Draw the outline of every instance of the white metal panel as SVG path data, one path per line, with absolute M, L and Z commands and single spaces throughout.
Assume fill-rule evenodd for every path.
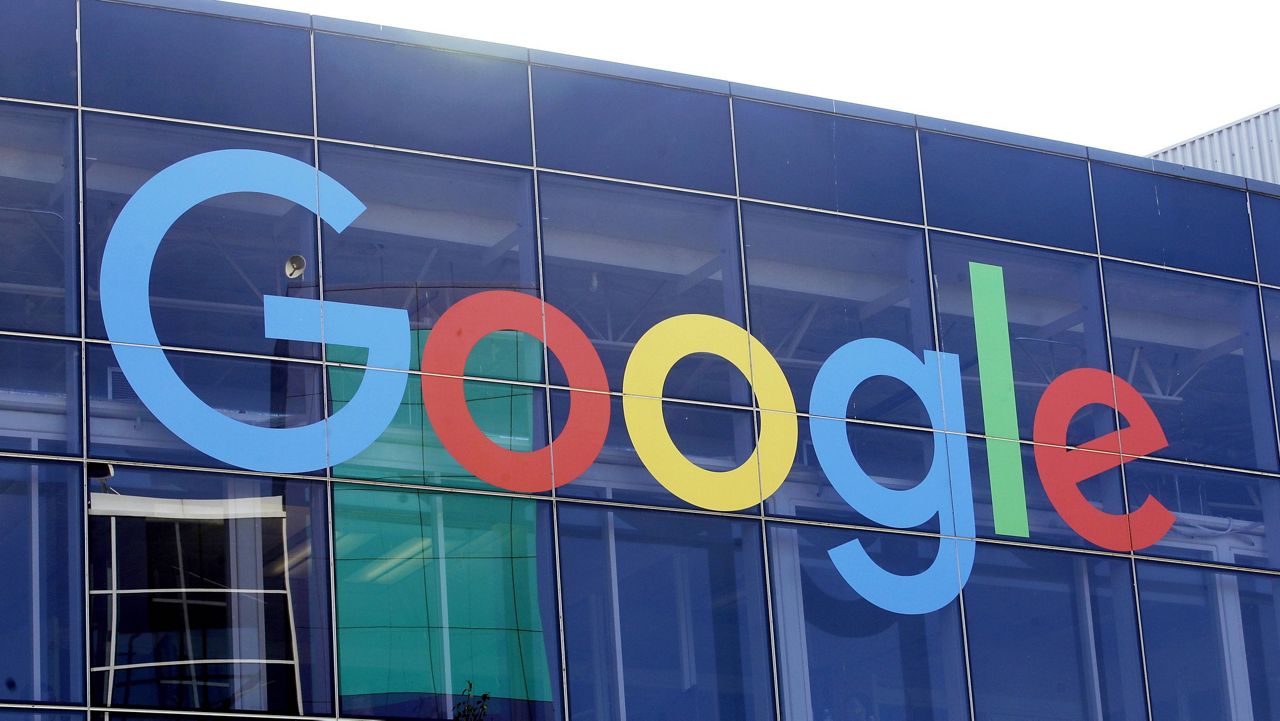
M 1156 159 L 1280 184 L 1280 105 L 1151 154 Z

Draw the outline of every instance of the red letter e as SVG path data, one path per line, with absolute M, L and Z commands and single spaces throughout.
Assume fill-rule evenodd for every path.
M 1175 518 L 1158 500 L 1148 497 L 1138 509 L 1128 514 L 1108 514 L 1093 506 L 1080 492 L 1078 484 L 1087 479 L 1143 455 L 1162 449 L 1169 444 L 1152 409 L 1133 386 L 1110 373 L 1095 369 L 1083 368 L 1070 371 L 1055 379 L 1044 392 L 1036 411 L 1033 434 L 1037 469 L 1050 502 L 1067 523 L 1082 537 L 1101 548 L 1116 551 L 1138 550 L 1157 543 L 1173 525 Z M 1067 427 L 1076 413 L 1089 404 L 1100 404 L 1115 408 L 1127 422 L 1127 426 L 1082 445 L 1076 450 L 1066 450 Z

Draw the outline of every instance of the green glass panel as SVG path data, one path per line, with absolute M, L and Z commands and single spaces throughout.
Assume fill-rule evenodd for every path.
M 488 335 L 478 341 L 468 356 L 464 374 L 471 377 L 534 383 L 542 382 L 543 344 L 532 336 L 516 331 L 499 331 Z M 326 348 L 326 357 L 330 362 L 364 366 L 368 354 L 365 348 L 328 344 Z M 430 330 L 413 330 L 411 334 L 409 369 L 415 371 L 421 370 L 421 355 Z
M 409 375 L 401 403 L 391 423 L 378 439 L 358 455 L 334 468 L 334 476 L 366 480 L 383 480 L 463 488 L 491 488 L 467 471 L 449 454 L 432 428 L 422 402 L 421 376 Z M 538 388 L 486 381 L 464 381 L 464 390 L 471 416 L 482 431 L 499 447 L 510 450 L 527 451 L 544 444 L 541 436 L 546 425 L 545 394 Z M 391 372 L 331 366 L 328 370 L 330 393 L 335 413 L 348 403 L 358 389 L 365 373 L 384 373 Z
M 470 680 L 477 693 L 488 693 L 497 698 L 551 701 L 555 682 L 548 649 L 556 646 L 543 633 L 538 554 L 550 553 L 545 511 L 533 500 L 337 484 L 334 490 L 334 513 L 339 655 L 339 686 L 342 696 L 394 694 L 457 694 Z

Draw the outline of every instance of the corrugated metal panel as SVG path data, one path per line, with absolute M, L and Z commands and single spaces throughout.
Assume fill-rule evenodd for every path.
M 1280 104 L 1255 115 L 1151 154 L 1152 158 L 1200 168 L 1222 172 L 1273 183 L 1280 183 Z

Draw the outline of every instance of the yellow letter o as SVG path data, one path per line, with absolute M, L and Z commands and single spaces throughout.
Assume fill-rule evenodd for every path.
M 623 408 L 625 420 L 635 451 L 651 474 L 672 494 L 691 504 L 708 510 L 733 511 L 751 507 L 774 493 L 784 481 L 793 463 L 798 441 L 798 428 L 794 399 L 782 369 L 763 344 L 740 327 L 724 319 L 706 315 L 688 314 L 671 317 L 657 324 L 640 338 L 629 357 L 623 380 Z M 661 398 L 667 375 L 678 361 L 694 353 L 707 353 L 725 358 L 752 382 L 758 407 L 772 409 L 760 412 L 759 438 L 750 457 L 738 467 L 727 471 L 709 471 L 689 461 L 673 442 L 665 423 Z

